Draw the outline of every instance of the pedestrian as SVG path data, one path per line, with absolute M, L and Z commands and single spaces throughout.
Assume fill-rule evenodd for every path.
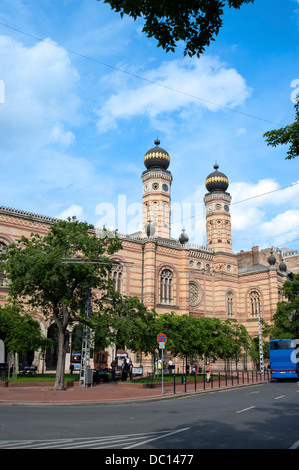
M 126 360 L 125 358 L 122 365 L 122 381 L 126 381 L 127 380 L 127 376 L 129 367 L 129 365 Z
M 74 368 L 74 364 L 71 363 L 70 366 L 70 374 L 73 374 Z
M 211 370 L 212 369 L 210 364 L 208 362 L 205 367 L 206 380 L 208 384 L 210 382 Z
M 168 370 L 170 375 L 172 372 L 172 370 L 173 366 L 172 368 L 173 364 L 171 358 L 168 363 Z
M 133 378 L 133 365 L 132 360 L 130 360 L 129 365 L 129 377 L 131 381 Z
M 112 380 L 112 382 L 115 382 L 116 372 L 117 362 L 117 358 L 115 358 L 111 363 Z

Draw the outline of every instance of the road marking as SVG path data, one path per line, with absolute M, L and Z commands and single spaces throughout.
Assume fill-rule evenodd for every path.
M 252 406 L 238 411 L 235 413 L 241 413 L 249 410 L 255 408 L 255 406 Z
M 291 449 L 299 449 L 299 440 L 295 442 L 290 448 Z
M 280 396 L 279 396 L 274 399 L 276 400 L 280 399 L 286 396 L 284 395 Z
M 182 432 L 187 430 L 191 428 L 184 428 L 176 431 L 170 432 L 161 436 L 156 437 L 146 440 L 142 442 L 137 443 L 127 447 L 125 447 L 125 449 L 129 449 L 142 445 L 146 444 L 155 440 L 159 439 Z
M 0 440 L 0 449 L 79 449 L 83 448 L 100 449 L 118 448 L 123 449 L 130 449 L 158 439 L 162 439 L 165 437 L 190 429 L 191 428 L 184 428 L 174 431 L 168 431 L 170 430 L 135 434 L 129 434 L 109 436 L 82 438 L 55 439 L 41 440 Z

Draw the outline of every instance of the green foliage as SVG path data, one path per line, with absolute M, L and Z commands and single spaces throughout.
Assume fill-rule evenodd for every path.
M 282 288 L 282 292 L 286 299 L 277 304 L 277 310 L 273 317 L 273 323 L 274 325 L 271 334 L 271 339 L 280 338 L 293 338 L 291 339 L 299 338 L 299 274 L 295 274 L 292 281 L 286 281 Z
M 121 245 L 120 241 L 116 238 L 105 237 L 100 239 L 92 233 L 93 227 L 88 224 L 69 219 L 52 225 L 47 235 L 43 238 L 38 234 L 32 234 L 30 239 L 23 237 L 16 244 L 8 246 L 7 259 L 5 265 L 6 275 L 11 281 L 9 292 L 12 298 L 21 299 L 34 307 L 41 308 L 45 314 L 54 314 L 59 318 L 62 313 L 62 305 L 67 306 L 69 314 L 72 319 L 77 319 L 78 313 L 83 311 L 86 298 L 87 287 L 104 288 L 107 284 L 107 274 L 111 265 L 111 260 L 105 255 L 117 251 Z M 77 258 L 79 262 L 69 262 L 73 258 Z
M 162 315 L 157 320 L 160 329 L 168 338 L 166 347 L 174 356 L 181 355 L 196 356 L 213 360 L 217 358 L 238 360 L 244 350 L 249 351 L 251 346 L 250 338 L 246 329 L 244 326 L 232 321 L 220 321 L 219 319 L 206 317 L 200 318 L 191 317 L 187 315 L 178 316 L 174 312 Z
M 7 304 L 5 307 L 0 309 L 0 337 L 4 342 L 9 352 L 14 353 L 26 353 L 28 350 L 41 348 L 44 349 L 49 345 L 49 341 L 43 337 L 38 322 L 27 313 L 21 311 L 21 308 L 15 304 Z
M 226 6 L 238 9 L 244 4 L 253 3 L 255 0 L 186 0 L 182 1 L 178 0 L 104 0 L 104 3 L 108 3 L 113 10 L 120 13 L 121 17 L 127 15 L 131 17 L 135 20 L 140 17 L 144 18 L 145 22 L 142 31 L 146 33 L 148 37 L 154 37 L 158 42 L 158 47 L 162 47 L 166 52 L 170 51 L 174 52 L 178 42 L 183 41 L 185 45 L 184 54 L 189 56 L 200 55 L 205 51 L 205 47 L 210 45 L 210 42 L 215 40 L 223 23 L 222 21 L 223 9 Z
M 136 297 L 129 297 L 121 295 L 110 288 L 102 300 L 98 305 L 99 309 L 99 315 L 93 317 L 93 325 L 104 337 L 109 338 L 109 342 L 113 342 L 123 348 L 127 348 L 135 352 L 140 352 L 149 353 L 154 352 L 156 346 L 157 326 L 156 321 L 157 315 L 155 311 L 149 309 Z
M 58 332 L 58 356 L 56 389 L 63 389 L 65 357 L 69 341 L 68 325 L 72 322 L 85 321 L 84 316 L 87 294 L 89 290 L 97 289 L 98 292 L 105 291 L 110 285 L 108 274 L 112 266 L 112 262 L 108 256 L 119 250 L 122 242 L 116 236 L 112 238 L 103 232 L 101 238 L 95 234 L 93 226 L 86 223 L 80 222 L 73 218 L 66 221 L 59 221 L 51 226 L 47 234 L 43 237 L 38 234 L 31 234 L 30 238 L 23 237 L 16 243 L 8 247 L 5 266 L 6 276 L 10 281 L 9 294 L 14 301 L 22 302 L 28 306 L 42 310 L 45 315 L 53 316 Z
M 295 123 L 291 124 L 279 129 L 266 132 L 266 133 L 262 136 L 266 138 L 267 145 L 275 147 L 279 145 L 289 145 L 289 149 L 287 153 L 286 159 L 292 159 L 299 156 L 299 94 L 297 97 L 297 102 L 294 107 L 296 112 Z

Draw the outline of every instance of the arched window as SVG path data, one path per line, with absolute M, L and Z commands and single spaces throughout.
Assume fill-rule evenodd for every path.
M 210 242 L 212 242 L 213 236 L 213 223 L 211 220 L 209 223 L 209 230 Z
M 171 305 L 173 304 L 173 272 L 168 269 L 164 269 L 161 274 L 160 283 L 160 300 L 162 304 L 166 304 Z
M 228 317 L 233 317 L 234 313 L 234 297 L 233 292 L 229 291 L 227 294 L 227 313 Z
M 0 287 L 5 285 L 4 276 L 3 265 L 5 261 L 3 260 L 5 259 L 0 259 Z M 0 255 L 3 255 L 7 250 L 7 246 L 1 240 L 0 242 Z
M 258 291 L 253 291 L 249 293 L 250 309 L 250 316 L 253 318 L 258 318 L 260 311 L 260 295 Z
M 218 241 L 221 241 L 222 238 L 221 233 L 221 224 L 222 226 L 221 220 L 218 220 L 217 223 L 217 231 Z
M 116 263 L 112 268 L 111 273 L 111 278 L 113 282 L 115 292 L 122 293 L 122 288 L 123 272 L 123 268 L 120 264 Z

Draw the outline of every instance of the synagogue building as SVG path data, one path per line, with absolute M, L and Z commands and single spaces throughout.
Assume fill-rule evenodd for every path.
M 112 274 L 116 290 L 127 296 L 137 296 L 148 308 L 153 308 L 160 314 L 172 311 L 179 315 L 184 314 L 195 317 L 216 317 L 221 320 L 232 319 L 244 325 L 253 337 L 258 337 L 259 317 L 269 323 L 276 311 L 277 302 L 281 300 L 281 288 L 286 279 L 293 273 L 298 272 L 298 255 L 295 251 L 276 252 L 271 249 L 261 251 L 257 245 L 249 251 L 232 252 L 231 207 L 232 196 L 229 192 L 229 180 L 216 164 L 205 180 L 206 192 L 203 198 L 205 206 L 205 222 L 207 246 L 202 246 L 188 242 L 188 234 L 183 230 L 178 240 L 171 237 L 171 192 L 173 177 L 170 169 L 170 157 L 167 151 L 160 147 L 160 142 L 156 139 L 155 146 L 146 152 L 144 158 L 145 170 L 141 173 L 142 188 L 142 231 L 133 235 L 121 235 L 123 248 L 112 257 L 115 262 Z M 49 227 L 56 219 L 1 206 L 0 211 L 0 250 L 5 251 L 6 247 L 22 236 L 30 237 L 31 232 L 45 235 Z M 42 359 L 36 351 L 30 359 L 24 357 L 38 366 L 40 370 L 55 370 L 55 349 Z M 94 351 L 94 366 L 109 364 L 116 354 L 124 354 L 128 351 L 119 351 L 113 346 L 107 351 Z M 44 318 L 41 314 L 35 313 L 45 335 L 51 338 L 54 333 L 52 321 Z M 80 349 L 71 346 L 67 356 L 66 371 L 72 362 L 78 367 L 80 361 Z M 2 282 L 0 289 L 0 297 L 3 302 L 8 289 Z M 137 357 L 128 352 L 135 366 Z

